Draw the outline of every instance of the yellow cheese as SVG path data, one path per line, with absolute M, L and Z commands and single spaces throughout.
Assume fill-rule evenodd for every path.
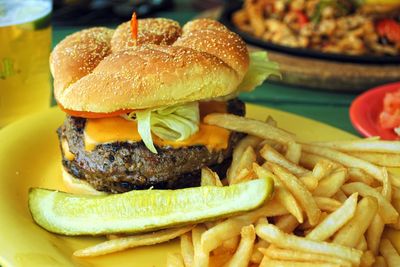
M 66 139 L 62 139 L 61 144 L 62 149 L 64 154 L 64 156 L 66 159 L 71 161 L 72 160 L 76 157 L 75 156 L 74 154 L 70 152 L 68 143 Z
M 99 144 L 117 142 L 137 142 L 141 140 L 141 138 L 138 132 L 136 122 L 127 120 L 120 117 L 110 117 L 112 118 L 87 119 L 85 129 L 85 148 L 88 152 L 92 150 Z M 200 123 L 199 127 L 199 131 L 184 141 L 173 141 L 163 140 L 153 134 L 153 140 L 154 144 L 160 147 L 168 146 L 176 148 L 198 145 L 204 145 L 210 150 L 218 150 L 228 148 L 228 141 L 230 133 L 228 130 L 215 126 L 208 125 Z

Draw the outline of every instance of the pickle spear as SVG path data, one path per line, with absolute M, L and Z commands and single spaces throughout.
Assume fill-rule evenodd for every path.
M 29 193 L 29 207 L 34 221 L 48 231 L 60 234 L 71 235 L 95 235 L 117 233 L 134 233 L 150 231 L 168 227 L 206 221 L 254 209 L 263 204 L 265 200 L 271 196 L 273 189 L 273 181 L 270 177 L 223 187 L 208 186 L 171 190 L 141 190 L 112 195 L 77 195 L 56 191 L 38 188 L 32 188 Z

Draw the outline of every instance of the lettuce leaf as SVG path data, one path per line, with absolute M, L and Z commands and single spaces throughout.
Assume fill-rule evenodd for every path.
M 266 80 L 270 75 L 274 75 L 280 77 L 281 77 L 281 73 L 279 71 L 279 66 L 277 62 L 269 61 L 268 57 L 267 52 L 263 51 L 258 51 L 250 53 L 250 61 L 249 68 L 243 80 L 239 86 L 237 91 L 251 91 L 256 87 L 262 84 L 264 80 Z
M 135 118 L 138 124 L 138 131 L 144 143 L 149 150 L 154 153 L 158 153 L 153 142 L 152 133 L 164 140 L 181 141 L 188 138 L 199 130 L 199 122 L 200 120 L 198 102 L 193 103 L 189 103 L 182 105 L 178 105 L 151 110 L 136 111 L 129 114 L 127 119 L 131 119 Z

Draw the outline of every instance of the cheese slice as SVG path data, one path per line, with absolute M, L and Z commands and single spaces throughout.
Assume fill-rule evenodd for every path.
M 68 143 L 66 139 L 64 137 L 61 142 L 61 147 L 64 153 L 64 157 L 68 160 L 72 161 L 75 157 L 75 155 L 70 151 Z
M 84 137 L 85 135 L 85 148 L 87 151 L 91 151 L 99 144 L 118 142 L 136 142 L 141 141 L 141 137 L 138 132 L 136 121 L 132 121 L 119 117 L 109 117 L 111 118 L 87 119 L 86 123 Z M 160 147 L 169 147 L 178 148 L 199 145 L 205 145 L 210 151 L 215 150 L 226 149 L 228 146 L 228 142 L 230 134 L 230 131 L 220 127 L 200 123 L 199 127 L 199 131 L 187 139 L 182 141 L 175 141 L 163 140 L 153 134 L 153 140 L 154 144 Z

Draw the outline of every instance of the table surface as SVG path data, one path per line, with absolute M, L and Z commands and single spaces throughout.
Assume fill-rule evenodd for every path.
M 239 96 L 243 101 L 270 107 L 297 114 L 326 123 L 354 134 L 358 135 L 356 131 L 351 124 L 349 117 L 349 107 L 352 101 L 357 95 L 357 93 L 332 92 L 328 91 L 307 89 L 308 88 L 286 86 L 269 82 L 265 82 L 254 91 L 249 93 L 243 93 Z M 192 9 L 189 3 L 182 1 L 175 1 L 179 2 L 176 6 L 175 10 L 171 11 L 158 12 L 153 16 L 170 18 L 178 21 L 181 25 L 198 15 L 198 13 Z M 53 27 L 53 46 L 55 45 L 67 35 L 83 28 L 84 27 Z M 114 27 L 117 25 L 100 25 L 103 26 Z

